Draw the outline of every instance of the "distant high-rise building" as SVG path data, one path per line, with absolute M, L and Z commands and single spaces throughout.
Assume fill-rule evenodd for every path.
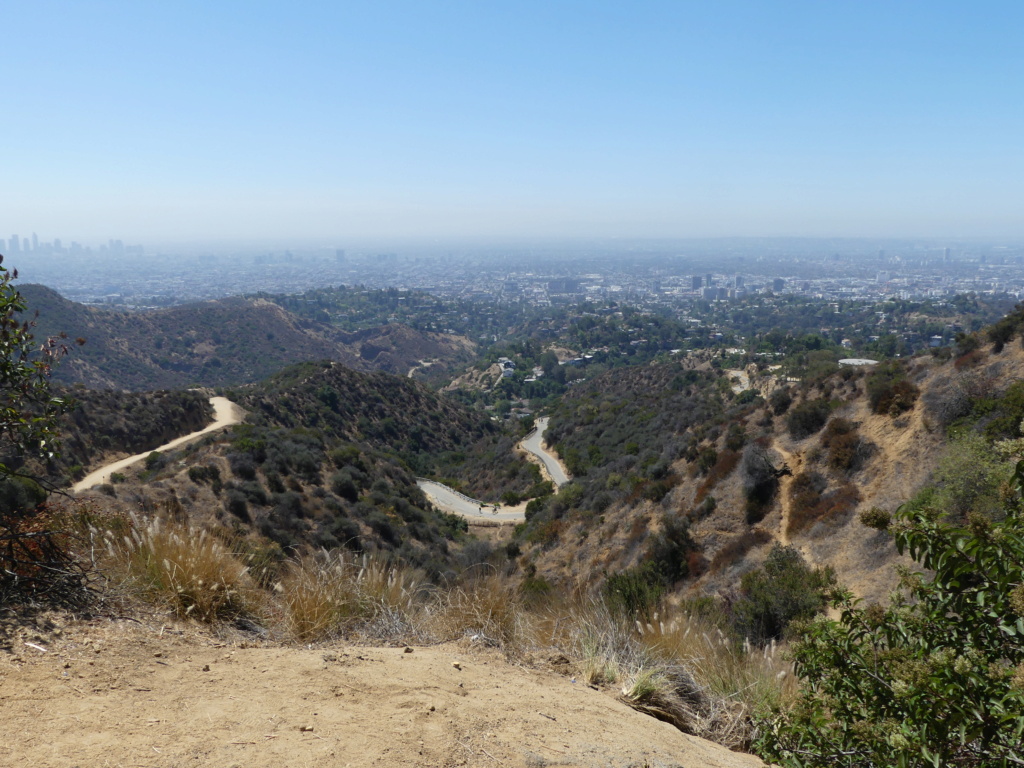
M 773 281 L 772 290 L 776 293 L 781 292 L 785 287 L 785 280 L 781 278 L 775 278 Z
M 951 254 L 950 247 L 949 249 L 948 247 L 944 249 L 944 261 L 948 263 L 951 259 Z
M 345 249 L 336 249 L 335 255 L 337 263 L 343 263 L 346 259 L 346 253 Z
M 744 285 L 744 279 L 742 275 L 736 274 L 735 281 L 734 285 L 736 289 L 741 289 Z
M 692 290 L 699 290 L 702 286 L 703 280 L 701 276 L 692 276 Z
M 39 243 L 38 238 L 36 233 L 32 233 L 32 251 L 39 251 Z
M 61 239 L 55 238 L 53 242 L 53 251 L 57 253 L 61 253 L 63 249 L 62 250 L 62 246 Z
M 885 258 L 886 253 L 884 249 L 880 249 L 878 252 L 878 259 L 880 260 L 884 260 Z
M 18 235 L 14 234 L 10 237 L 8 247 L 11 253 L 15 253 L 19 252 L 20 248 L 20 239 Z
M 712 274 L 708 273 L 705 277 L 705 286 L 710 287 L 714 285 L 714 279 Z

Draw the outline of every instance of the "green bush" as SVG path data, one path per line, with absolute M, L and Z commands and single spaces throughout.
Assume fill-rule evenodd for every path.
M 225 495 L 224 504 L 226 510 L 233 515 L 246 522 L 250 521 L 247 498 L 243 492 L 234 488 L 230 488 Z
M 642 565 L 608 577 L 603 589 L 606 602 L 610 610 L 631 620 L 639 619 L 648 620 L 660 601 L 665 592 L 664 581 L 655 564 L 648 562 Z
M 774 415 L 779 416 L 784 415 L 789 408 L 792 402 L 792 396 L 788 388 L 779 388 L 772 392 L 769 398 L 769 405 Z
M 829 568 L 812 570 L 796 549 L 775 544 L 762 567 L 744 575 L 741 582 L 740 597 L 732 607 L 732 623 L 736 634 L 759 644 L 783 637 L 792 621 L 811 618 L 826 606 L 826 593 L 835 583 L 835 573 Z
M 831 601 L 840 614 L 839 621 L 818 618 L 805 625 L 793 650 L 796 672 L 802 683 L 797 705 L 762 721 L 758 751 L 767 761 L 786 766 L 979 766 L 1024 765 L 1024 527 L 1019 496 L 1024 470 L 1023 461 L 1017 467 L 1014 483 L 1017 495 L 1000 523 L 975 513 L 965 527 L 944 522 L 937 510 L 901 508 L 893 518 L 875 509 L 863 521 L 893 534 L 898 552 L 911 556 L 929 573 L 903 572 L 906 595 L 886 608 L 860 605 L 848 592 L 838 592 Z
M 806 401 L 791 409 L 787 418 L 787 427 L 791 437 L 798 440 L 808 437 L 816 433 L 825 425 L 831 410 L 831 405 L 827 400 L 820 398 L 814 400 Z
M 939 461 L 934 476 L 936 490 L 933 506 L 939 511 L 951 517 L 953 521 L 962 522 L 971 511 L 993 518 L 1001 517 L 1004 509 L 1004 491 L 1012 477 L 1013 465 L 995 455 L 986 440 L 976 433 L 968 432 L 953 440 Z
M 661 521 L 661 529 L 652 539 L 647 552 L 647 560 L 651 563 L 666 585 L 671 585 L 689 576 L 696 575 L 693 571 L 698 570 L 701 562 L 700 549 L 690 534 L 688 520 L 678 515 L 664 514 Z

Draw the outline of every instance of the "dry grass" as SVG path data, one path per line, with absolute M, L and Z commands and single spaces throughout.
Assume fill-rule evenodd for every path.
M 150 599 L 169 606 L 177 615 L 209 622 L 250 612 L 258 592 L 248 574 L 248 569 L 229 547 L 205 531 L 164 521 L 157 518 L 145 524 L 133 516 L 122 534 L 109 529 L 102 532 L 94 526 L 90 530 L 92 541 L 102 546 L 101 556 L 105 555 L 108 570 L 122 585 Z
M 496 571 L 471 571 L 454 585 L 445 588 L 427 585 L 416 572 L 380 557 L 322 552 L 286 562 L 279 579 L 267 587 L 255 582 L 244 565 L 244 547 L 232 548 L 206 532 L 159 519 L 145 524 L 134 518 L 111 530 L 90 529 L 94 547 L 102 550 L 102 558 L 94 558 L 114 583 L 183 616 L 209 622 L 244 615 L 265 626 L 268 635 L 305 644 L 344 638 L 365 643 L 429 643 L 463 639 L 501 649 L 510 661 L 530 664 L 538 655 L 560 659 L 559 668 L 593 685 L 622 686 L 622 699 L 639 710 L 672 723 L 683 730 L 737 749 L 750 745 L 753 712 L 779 704 L 788 693 L 791 677 L 773 649 L 754 649 L 727 639 L 710 619 L 675 610 L 640 625 L 611 612 L 602 599 L 584 594 L 526 599 L 512 580 Z
M 322 641 L 347 633 L 359 632 L 380 640 L 390 640 L 415 634 L 414 617 L 418 610 L 417 595 L 423 588 L 413 573 L 378 557 L 322 552 L 291 562 L 283 578 L 274 587 L 288 635 L 302 642 Z
M 528 653 L 536 647 L 536 633 L 525 606 L 525 600 L 509 579 L 495 572 L 474 574 L 459 584 L 436 593 L 425 611 L 422 624 L 426 634 L 442 641 L 468 637 L 488 645 L 502 648 L 508 657 L 519 657 Z
M 663 617 L 656 615 L 650 623 L 636 625 L 640 640 L 652 657 L 667 665 L 681 665 L 699 682 L 704 699 L 704 706 L 697 709 L 696 732 L 732 748 L 741 748 L 750 741 L 750 717 L 753 713 L 777 708 L 796 694 L 796 681 L 790 663 L 786 661 L 774 642 L 763 648 L 752 647 L 749 642 L 738 643 L 723 632 L 713 618 L 677 613 Z

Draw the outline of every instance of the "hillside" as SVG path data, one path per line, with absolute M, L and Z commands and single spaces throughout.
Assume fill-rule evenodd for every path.
M 202 428 L 212 419 L 208 394 L 197 391 L 118 392 L 73 387 L 63 393 L 75 401 L 75 408 L 63 418 L 61 429 L 63 446 L 53 471 L 70 479 L 76 479 L 83 474 L 86 467 L 93 467 L 110 459 L 151 450 L 178 437 Z
M 464 521 L 435 511 L 414 482 L 417 475 L 441 476 L 482 497 L 496 499 L 504 489 L 528 494 L 540 479 L 535 467 L 513 452 L 514 441 L 486 417 L 437 394 L 412 379 L 379 372 L 363 373 L 328 361 L 294 366 L 263 382 L 227 392 L 247 413 L 246 422 L 167 455 L 158 455 L 120 474 L 118 481 L 92 496 L 94 505 L 128 515 L 134 510 L 159 511 L 227 535 L 239 536 L 272 567 L 288 554 L 320 547 L 393 553 L 438 579 L 463 559 Z M 148 417 L 149 410 L 134 401 L 161 402 L 160 396 L 128 395 L 119 418 Z M 83 398 L 79 418 L 105 425 L 117 417 L 91 413 L 104 396 L 90 393 Z M 491 548 L 482 547 L 472 557 L 488 557 Z
M 287 366 L 313 359 L 331 359 L 358 370 L 382 370 L 403 375 L 425 359 L 447 364 L 469 358 L 473 345 L 460 337 L 390 325 L 346 333 L 324 323 L 296 317 L 268 299 L 231 298 L 152 311 L 128 313 L 80 305 L 39 284 L 18 286 L 31 311 L 38 312 L 35 336 L 42 337 L 64 333 L 87 341 L 54 372 L 57 381 L 82 383 L 93 389 L 147 390 L 229 386 L 259 381 Z
M 809 564 L 834 567 L 842 582 L 863 598 L 885 600 L 897 581 L 893 566 L 898 560 L 889 536 L 864 528 L 857 515 L 874 507 L 893 510 L 939 479 L 940 494 L 953 495 L 956 483 L 956 453 L 971 450 L 960 436 L 1016 437 L 1023 412 L 1019 381 L 1024 375 L 1024 351 L 1015 343 L 997 353 L 981 349 L 968 338 L 958 355 L 928 355 L 867 370 L 850 368 L 807 382 L 780 386 L 776 378 L 752 368 L 754 389 L 734 394 L 727 375 L 706 365 L 692 372 L 675 363 L 612 371 L 569 392 L 553 412 L 548 434 L 577 480 L 531 512 L 521 538 L 525 562 L 552 583 L 595 584 L 614 574 L 652 562 L 676 585 L 678 595 L 729 594 L 744 574 L 759 565 L 775 543 L 795 546 Z M 964 453 L 969 468 L 979 457 Z

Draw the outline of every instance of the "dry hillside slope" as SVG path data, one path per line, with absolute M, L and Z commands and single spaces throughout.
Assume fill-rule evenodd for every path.
M 690 556 L 690 578 L 678 584 L 688 594 L 716 594 L 735 588 L 743 574 L 760 564 L 776 542 L 797 547 L 810 564 L 834 567 L 842 583 L 864 599 L 885 601 L 898 580 L 893 566 L 901 562 L 888 536 L 861 525 L 858 514 L 875 506 L 892 511 L 932 481 L 934 471 L 949 445 L 949 424 L 971 412 L 971 402 L 983 397 L 997 404 L 1010 387 L 1024 378 L 1024 349 L 1015 342 L 997 354 L 984 349 L 958 358 L 925 355 L 906 362 L 903 377 L 921 392 L 908 411 L 878 414 L 869 405 L 870 370 L 842 371 L 810 386 L 791 385 L 792 405 L 781 414 L 773 414 L 770 402 L 755 399 L 742 408 L 725 399 L 718 416 L 691 419 L 692 425 L 659 437 L 662 452 L 644 463 L 644 451 L 652 441 L 650 425 L 669 422 L 657 402 L 680 403 L 665 408 L 705 408 L 665 386 L 677 375 L 672 369 L 657 375 L 657 366 L 606 374 L 622 379 L 572 393 L 562 411 L 576 414 L 575 426 L 560 425 L 561 434 L 588 434 L 597 439 L 611 428 L 640 444 L 638 460 L 629 469 L 620 457 L 607 475 L 607 489 L 636 483 L 636 490 L 601 509 L 592 505 L 594 480 L 610 470 L 590 469 L 590 490 L 556 518 L 541 519 L 527 535 L 527 556 L 544 577 L 556 583 L 600 584 L 604 577 L 643 563 L 665 518 L 686 520 L 698 550 Z M 788 467 L 769 503 L 753 515 L 749 510 L 743 469 L 745 452 L 759 445 L 777 468 Z M 787 425 L 791 411 L 811 401 L 829 402 L 828 421 L 805 437 L 793 438 Z M 599 422 L 601 413 L 619 408 L 606 394 L 615 387 L 629 392 L 628 401 L 643 404 L 644 411 L 633 436 L 620 423 Z M 661 498 L 650 498 L 654 477 L 643 475 L 657 458 L 666 491 Z M 857 456 L 839 456 L 828 441 L 852 425 L 848 446 Z M 780 388 L 761 381 L 758 388 L 770 393 Z M 729 439 L 742 435 L 741 447 L 729 447 Z M 981 416 L 980 429 L 993 417 Z M 711 464 L 700 465 L 707 454 Z
M 299 318 L 269 300 L 235 297 L 158 310 L 129 313 L 86 306 L 69 301 L 43 285 L 24 285 L 19 288 L 31 311 L 39 313 L 35 333 L 39 338 L 65 332 L 71 337 L 84 337 L 87 342 L 54 371 L 56 380 L 82 383 L 92 388 L 129 390 L 172 389 L 199 386 L 230 386 L 258 381 L 292 364 L 319 359 L 331 359 L 358 370 L 381 370 L 403 375 L 420 360 L 428 358 L 445 364 L 464 361 L 471 356 L 473 344 L 462 337 L 418 331 L 404 326 L 389 325 L 347 333 L 325 323 Z

